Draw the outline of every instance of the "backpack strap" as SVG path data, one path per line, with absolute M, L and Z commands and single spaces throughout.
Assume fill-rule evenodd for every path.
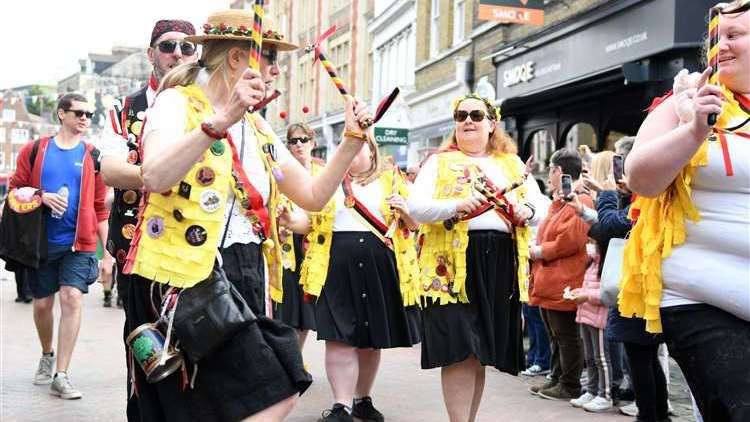
M 39 147 L 40 141 L 40 139 L 34 140 L 34 144 L 31 151 L 30 158 L 30 162 L 31 172 L 33 173 L 34 166 Z

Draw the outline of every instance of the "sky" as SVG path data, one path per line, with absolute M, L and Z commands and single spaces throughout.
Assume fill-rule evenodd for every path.
M 3 19 L 0 28 L 0 49 L 3 59 L 0 68 L 0 89 L 32 84 L 52 84 L 80 70 L 78 60 L 87 57 L 88 53 L 109 53 L 114 45 L 147 47 L 154 24 L 159 19 L 183 19 L 192 22 L 199 33 L 209 13 L 229 7 L 229 0 L 24 0 L 1 0 L 0 5 L 0 15 Z

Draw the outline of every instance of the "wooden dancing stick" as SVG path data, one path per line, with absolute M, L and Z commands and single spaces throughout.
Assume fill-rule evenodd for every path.
M 345 86 L 343 81 L 336 72 L 335 66 L 327 58 L 323 53 L 320 47 L 321 42 L 336 31 L 336 26 L 334 25 L 319 37 L 316 41 L 305 48 L 306 53 L 314 52 L 315 56 L 315 60 L 319 60 L 342 97 L 346 97 L 349 93 Z M 367 129 L 374 123 L 373 119 L 369 118 L 358 123 L 362 129 Z
M 715 83 L 718 81 L 719 65 L 718 50 L 719 52 L 719 17 L 722 9 L 718 6 L 714 6 L 709 11 L 709 19 L 708 34 L 709 42 L 707 56 L 707 61 L 712 70 L 709 79 L 709 83 Z M 707 124 L 712 127 L 717 121 L 717 113 L 710 113 L 707 119 Z
M 264 0 L 255 0 L 253 8 L 254 15 L 253 20 L 253 24 L 251 30 L 251 37 L 250 44 L 251 48 L 249 58 L 249 68 L 260 71 L 260 60 L 262 44 L 262 22 L 264 14 Z

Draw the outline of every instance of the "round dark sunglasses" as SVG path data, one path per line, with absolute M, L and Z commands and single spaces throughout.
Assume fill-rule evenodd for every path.
M 80 118 L 84 116 L 85 114 L 86 118 L 90 119 L 92 118 L 94 113 L 92 112 L 81 110 L 67 110 L 67 112 L 69 112 L 73 113 L 76 117 L 76 118 Z
M 287 139 L 287 144 L 290 145 L 296 145 L 298 142 L 302 144 L 305 144 L 311 140 L 311 138 L 307 137 L 293 137 Z
M 174 52 L 178 45 L 183 56 L 191 56 L 196 53 L 196 48 L 194 44 L 190 42 L 186 41 L 170 40 L 164 40 L 157 44 L 158 49 L 161 53 L 170 54 Z
M 474 110 L 470 111 L 460 110 L 456 110 L 454 113 L 454 120 L 457 122 L 464 122 L 469 116 L 473 122 L 481 122 L 486 117 L 486 112 L 482 110 Z

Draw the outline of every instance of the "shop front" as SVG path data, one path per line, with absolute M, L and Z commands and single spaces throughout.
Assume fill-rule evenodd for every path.
M 546 29 L 530 38 L 517 41 L 498 52 L 493 59 L 496 69 L 496 85 L 497 99 L 501 106 L 506 131 L 517 140 L 522 157 L 534 154 L 538 163 L 537 172 L 543 172 L 550 155 L 557 148 L 587 145 L 593 151 L 612 149 L 614 142 L 622 136 L 635 135 L 653 98 L 671 89 L 673 76 L 681 69 L 701 70 L 700 51 L 706 28 L 706 13 L 714 1 L 698 0 L 615 0 L 578 16 L 566 24 Z

